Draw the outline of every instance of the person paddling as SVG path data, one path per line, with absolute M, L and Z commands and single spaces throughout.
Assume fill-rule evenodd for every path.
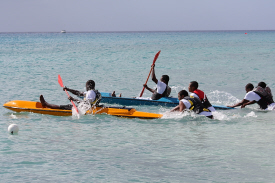
M 249 83 L 245 86 L 246 94 L 243 100 L 235 105 L 229 106 L 227 107 L 234 107 L 241 106 L 241 108 L 245 108 L 245 106 L 257 103 L 260 107 L 260 108 L 264 110 L 271 109 L 269 110 L 274 110 L 275 106 L 273 99 L 271 100 L 264 88 L 258 85 L 254 90 L 254 88 L 253 84 Z
M 178 93 L 179 105 L 172 109 L 170 112 L 178 111 L 181 112 L 187 109 L 191 110 L 200 115 L 203 115 L 209 118 L 213 119 L 213 115 L 212 115 L 211 111 L 205 108 L 204 107 L 199 98 L 195 97 L 190 97 L 189 98 L 188 93 L 186 90 L 182 90 Z
M 95 90 L 95 82 L 92 80 L 88 80 L 86 83 L 86 90 L 88 91 L 83 92 L 76 90 L 70 89 L 65 86 L 63 89 L 64 91 L 66 90 L 70 92 L 75 95 L 79 96 L 80 97 L 84 97 L 84 101 L 88 102 L 92 105 L 98 106 L 101 99 L 101 95 L 99 91 L 98 93 L 98 90 Z M 43 96 L 44 95 L 40 95 L 40 101 L 43 107 L 47 107 L 49 108 L 56 109 L 71 110 L 73 106 L 73 105 L 70 104 L 66 105 L 60 105 L 50 104 L 47 102 L 45 100 Z M 67 99 L 74 101 L 75 101 L 78 103 L 82 102 L 81 101 L 72 97 L 70 97 Z
M 160 81 L 156 78 L 155 71 L 154 67 L 156 66 L 154 65 L 150 66 L 153 67 L 151 77 L 152 77 L 152 81 L 156 83 L 157 85 L 157 87 L 154 91 L 153 89 L 148 87 L 147 84 L 142 85 L 148 90 L 153 93 L 151 97 L 152 100 L 157 100 L 163 97 L 167 97 L 169 96 L 171 92 L 171 88 L 168 85 L 169 80 L 169 76 L 167 75 L 162 75 L 162 78 L 161 76 Z
M 190 90 L 188 91 L 192 93 L 189 95 L 200 99 L 204 107 L 205 108 L 209 109 L 212 112 L 216 111 L 214 107 L 211 104 L 206 96 L 204 92 L 198 89 L 198 82 L 196 81 L 191 81 L 188 88 Z

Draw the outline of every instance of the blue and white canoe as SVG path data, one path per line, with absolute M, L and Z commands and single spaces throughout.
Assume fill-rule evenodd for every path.
M 157 100 L 139 99 L 134 98 L 118 97 L 113 97 L 112 98 L 111 93 L 107 93 L 101 92 L 102 99 L 101 100 L 102 103 L 115 104 L 123 105 L 123 106 L 142 105 L 150 105 L 159 106 L 174 107 L 178 105 L 179 104 L 179 100 L 177 98 L 167 97 L 162 97 L 161 99 Z M 214 108 L 218 110 L 223 110 L 234 109 L 234 108 L 223 106 L 217 105 L 213 105 Z

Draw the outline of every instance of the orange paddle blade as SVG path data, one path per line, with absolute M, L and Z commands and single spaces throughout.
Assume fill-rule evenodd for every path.
M 64 87 L 63 82 L 60 75 L 58 75 L 58 81 L 61 87 Z
M 61 77 L 62 76 L 58 75 L 58 82 L 63 89 L 64 87 L 63 82 Z M 72 100 L 71 101 L 71 102 L 77 113 L 79 114 L 78 110 L 76 106 Z M 68 96 L 69 98 L 70 96 L 69 94 L 66 89 L 65 91 Z

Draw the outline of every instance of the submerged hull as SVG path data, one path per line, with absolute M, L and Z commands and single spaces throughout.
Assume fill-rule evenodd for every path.
M 56 109 L 44 108 L 40 102 L 29 101 L 15 100 L 6 103 L 2 106 L 13 111 L 18 112 L 30 112 L 44 114 L 60 116 L 71 116 L 72 114 L 72 110 L 66 110 Z M 160 118 L 164 115 L 160 114 L 152 113 L 137 111 L 137 110 L 133 108 L 129 108 L 109 107 L 97 107 L 93 109 L 86 112 L 86 114 L 107 114 L 115 116 L 123 117 L 136 118 L 140 118 L 149 119 Z
M 173 107 L 177 106 L 179 104 L 179 100 L 177 98 L 165 97 L 160 98 L 162 99 L 156 100 L 138 99 L 134 98 L 116 97 L 112 97 L 110 93 L 107 93 L 101 92 L 102 97 L 101 101 L 102 103 L 117 104 L 125 106 L 140 105 L 151 105 L 160 106 Z M 217 105 L 213 105 L 214 108 L 219 110 L 223 110 L 234 109 L 234 108 L 223 106 Z

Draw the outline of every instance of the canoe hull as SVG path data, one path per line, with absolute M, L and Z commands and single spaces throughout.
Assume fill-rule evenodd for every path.
M 43 108 L 42 104 L 39 102 L 29 101 L 15 100 L 6 103 L 2 106 L 10 110 L 17 112 L 30 112 L 44 114 L 60 116 L 71 116 L 72 114 L 72 110 L 65 110 L 57 109 Z M 135 118 L 140 118 L 149 119 L 160 118 L 164 115 L 160 114 L 152 113 L 137 111 L 137 110 L 133 108 L 117 107 L 96 107 L 86 112 L 86 114 L 107 114 L 120 117 Z
M 4 104 L 3 107 L 16 112 L 30 112 L 44 114 L 60 116 L 70 116 L 72 115 L 72 111 L 70 110 L 63 110 L 57 109 L 43 108 L 41 103 L 39 102 L 27 101 L 17 100 L 13 100 L 15 101 L 11 101 Z
M 161 99 L 157 100 L 138 99 L 134 98 L 116 97 L 112 97 L 110 93 L 107 93 L 101 92 L 102 97 L 101 101 L 102 103 L 117 104 L 125 106 L 140 105 L 148 105 L 159 106 L 174 107 L 178 105 L 179 104 L 179 100 L 177 98 L 167 97 L 162 97 Z M 219 110 L 223 110 L 234 109 L 226 106 L 213 105 L 214 108 Z

